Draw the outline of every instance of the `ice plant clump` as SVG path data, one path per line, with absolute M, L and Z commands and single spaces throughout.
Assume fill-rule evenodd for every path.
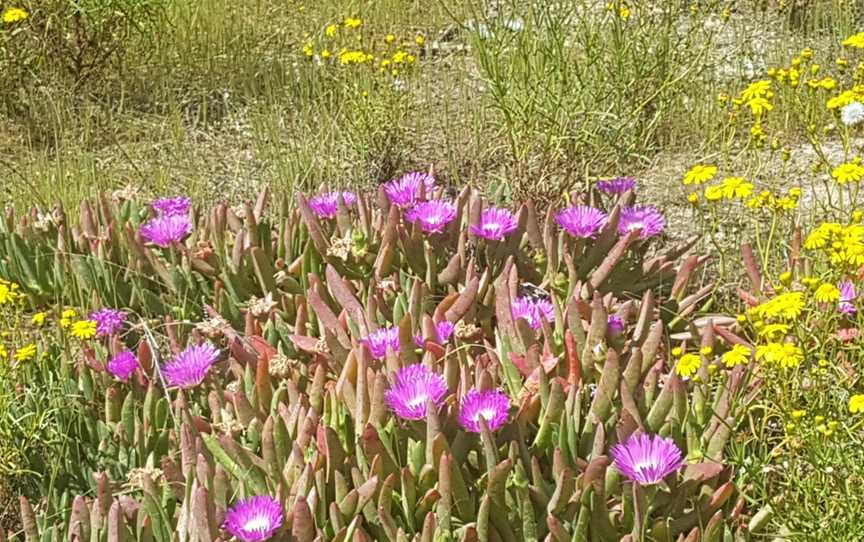
M 127 316 L 124 311 L 110 308 L 105 308 L 92 312 L 88 319 L 96 322 L 96 335 L 102 337 L 112 335 L 121 330 L 126 320 Z
M 479 224 L 473 224 L 469 226 L 470 233 L 479 237 L 491 240 L 501 240 L 506 236 L 516 230 L 518 224 L 512 212 L 508 210 L 494 207 L 490 207 L 482 211 L 480 218 Z
M 158 216 L 167 216 L 188 215 L 191 205 L 191 198 L 183 196 L 170 198 L 160 198 L 152 202 L 151 206 L 156 211 Z
M 610 452 L 616 468 L 623 474 L 632 481 L 642 485 L 650 485 L 657 484 L 672 473 L 680 469 L 684 463 L 681 450 L 677 446 L 672 439 L 662 437 L 658 435 L 639 434 L 630 436 L 624 443 L 613 446 Z
M 572 236 L 582 238 L 589 238 L 594 237 L 599 230 L 605 223 L 607 219 L 607 215 L 597 208 L 581 205 L 563 209 L 556 216 L 556 221 L 566 232 Z
M 419 223 L 423 231 L 427 233 L 439 233 L 443 231 L 444 227 L 456 217 L 456 208 L 453 203 L 445 201 L 430 201 L 417 204 L 405 213 L 405 218 L 408 222 Z
M 283 526 L 283 512 L 282 507 L 276 499 L 266 495 L 260 495 L 239 501 L 227 510 L 223 526 L 226 531 L 242 542 L 260 542 L 269 539 Z
M 219 350 L 208 342 L 188 347 L 171 361 L 161 367 L 162 374 L 169 387 L 176 387 L 185 389 L 194 387 L 202 383 L 206 377 L 211 367 L 217 360 L 219 356 Z
M 139 362 L 136 356 L 131 351 L 124 351 L 114 356 L 107 364 L 106 369 L 110 374 L 121 381 L 126 382 L 139 366 Z
M 645 239 L 659 234 L 665 229 L 665 217 L 653 206 L 646 205 L 644 206 L 635 206 L 622 209 L 618 227 L 619 233 L 625 234 L 637 229 L 641 231 L 640 238 Z
M 346 207 L 350 207 L 355 204 L 357 197 L 354 192 L 346 191 L 342 192 L 325 192 L 314 197 L 309 200 L 309 206 L 316 215 L 321 218 L 332 218 L 336 216 L 338 209 L 338 201 L 340 193 Z
M 437 406 L 441 405 L 448 391 L 446 382 L 442 375 L 434 373 L 426 366 L 422 364 L 415 364 L 402 368 L 397 372 L 394 385 L 385 393 L 384 397 L 387 404 L 394 413 L 401 418 L 409 420 L 415 420 L 424 419 L 427 414 L 427 405 L 430 400 Z
M 442 345 L 448 341 L 454 332 L 456 326 L 448 320 L 444 320 L 436 324 L 436 342 Z M 422 335 L 416 335 L 414 338 L 416 345 L 422 348 L 425 344 Z
M 522 296 L 515 298 L 511 306 L 511 310 L 513 318 L 526 320 L 531 328 L 536 330 L 542 327 L 542 320 L 552 323 L 555 319 L 554 305 L 550 301 L 542 299 L 534 299 L 530 297 Z
M 192 226 L 188 216 L 182 215 L 167 215 L 154 218 L 142 225 L 139 229 L 141 236 L 149 242 L 164 248 L 181 241 L 191 234 L 192 230 Z
M 620 177 L 609 180 L 599 181 L 595 184 L 595 188 L 599 191 L 608 194 L 621 194 L 635 188 L 636 184 L 635 179 L 624 177 Z
M 372 356 L 378 359 L 382 359 L 386 357 L 387 349 L 391 349 L 397 355 L 400 349 L 399 330 L 396 326 L 389 328 L 381 328 L 369 334 L 366 338 L 359 341 L 368 347 Z
M 481 432 L 480 423 L 480 417 L 484 419 L 490 431 L 495 431 L 508 420 L 509 400 L 507 395 L 500 390 L 480 391 L 472 388 L 462 400 L 459 417 L 460 423 L 467 431 L 477 433 Z
M 389 182 L 384 185 L 385 193 L 391 203 L 399 207 L 406 208 L 413 206 L 421 196 L 421 184 L 425 189 L 426 198 L 435 189 L 435 179 L 431 175 L 421 172 L 412 172 L 404 175 L 398 179 Z
M 856 314 L 856 309 L 854 302 L 857 296 L 853 282 L 846 280 L 837 285 L 840 292 L 838 307 L 839 312 L 848 315 Z

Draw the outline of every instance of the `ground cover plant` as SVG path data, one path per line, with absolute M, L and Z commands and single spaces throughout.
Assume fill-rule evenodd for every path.
M 864 108 L 864 42 L 860 6 L 846 2 L 496 2 L 332 4 L 60 0 L 0 6 L 3 214 L 0 225 L 0 540 L 813 540 L 859 540 L 862 423 L 860 301 L 864 240 L 859 196 Z

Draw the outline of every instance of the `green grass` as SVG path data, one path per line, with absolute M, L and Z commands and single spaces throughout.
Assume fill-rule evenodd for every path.
M 288 192 L 322 185 L 371 185 L 406 170 L 434 165 L 442 177 L 455 183 L 506 183 L 517 197 L 528 195 L 550 197 L 593 176 L 635 172 L 648 168 L 657 152 L 691 148 L 712 141 L 718 122 L 713 96 L 746 77 L 748 33 L 766 31 L 769 50 L 759 53 L 770 60 L 788 55 L 790 37 L 803 47 L 816 39 L 835 38 L 849 31 L 841 16 L 828 9 L 813 10 L 804 29 L 792 27 L 792 16 L 767 11 L 756 24 L 742 12 L 723 22 L 721 3 L 704 2 L 697 15 L 675 2 L 624 21 L 595 2 L 534 3 L 499 2 L 495 12 L 479 1 L 407 3 L 388 0 L 369 3 L 337 2 L 321 6 L 260 0 L 244 3 L 219 0 L 166 2 L 113 0 L 132 6 L 127 39 L 110 60 L 77 77 L 64 67 L 71 59 L 47 57 L 37 41 L 26 69 L 12 62 L 25 55 L 7 47 L 3 62 L 20 84 L 5 91 L 0 173 L 7 199 L 20 205 L 49 204 L 58 199 L 70 205 L 95 191 L 133 184 L 152 192 L 170 189 L 204 195 L 218 193 L 237 200 L 265 182 Z M 419 33 L 427 38 L 425 54 L 399 91 L 373 69 L 316 67 L 300 51 L 307 40 L 325 44 L 324 28 L 349 16 L 362 16 L 364 44 L 379 47 L 388 32 L 410 40 Z M 63 0 L 58 0 L 34 11 L 30 23 L 54 10 L 69 16 Z M 508 19 L 521 21 L 522 31 L 506 29 Z M 81 53 L 72 43 L 63 51 L 71 58 Z M 493 34 L 483 39 L 475 29 L 481 25 Z M 6 40 L 24 43 L 21 33 Z

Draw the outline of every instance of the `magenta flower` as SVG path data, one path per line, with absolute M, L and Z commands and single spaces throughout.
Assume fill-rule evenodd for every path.
M 226 511 L 223 527 L 229 533 L 242 542 L 261 542 L 270 538 L 283 526 L 283 508 L 277 500 L 269 496 L 261 495 L 238 501 L 237 503 Z
M 510 403 L 508 396 L 499 390 L 481 391 L 472 388 L 462 400 L 459 417 L 460 423 L 468 432 L 481 433 L 480 422 L 481 417 L 484 419 L 490 431 L 494 431 L 507 422 Z
M 659 234 L 665 229 L 665 219 L 658 209 L 649 205 L 623 208 L 620 215 L 618 229 L 620 234 L 626 234 L 633 230 L 637 229 L 641 230 L 640 238 L 645 239 Z
M 220 351 L 208 342 L 188 347 L 172 360 L 161 367 L 162 374 L 168 386 L 181 388 L 185 389 L 195 387 L 203 382 L 212 366 L 217 361 Z
M 479 224 L 469 226 L 469 232 L 476 236 L 491 240 L 501 240 L 508 235 L 517 229 L 518 224 L 514 215 L 510 210 L 493 207 L 482 210 L 480 218 Z
M 379 359 L 385 358 L 388 348 L 392 350 L 396 355 L 400 352 L 399 327 L 392 327 L 390 328 L 381 328 L 369 334 L 366 338 L 359 342 L 366 345 L 374 358 Z
M 632 481 L 642 485 L 652 485 L 658 483 L 672 473 L 680 469 L 684 463 L 681 450 L 677 446 L 672 439 L 664 438 L 658 435 L 639 434 L 631 436 L 625 443 L 616 445 L 611 448 L 611 455 L 614 461 L 614 466 L 623 474 Z
M 140 227 L 139 231 L 142 237 L 147 241 L 164 248 L 181 241 L 191 234 L 192 230 L 192 226 L 188 216 L 182 215 L 164 215 L 151 219 Z
M 154 210 L 156 211 L 158 216 L 188 215 L 191 205 L 191 198 L 183 196 L 171 198 L 162 198 L 154 200 L 151 205 Z
M 384 186 L 385 193 L 392 204 L 402 208 L 407 208 L 413 206 L 420 198 L 421 185 L 425 188 L 425 196 L 428 198 L 430 194 L 435 188 L 435 179 L 431 175 L 421 172 L 412 172 L 404 175 L 398 179 L 387 182 Z
M 394 385 L 384 394 L 385 401 L 393 412 L 402 419 L 413 420 L 425 419 L 427 413 L 427 404 L 431 400 L 436 406 L 440 407 L 448 391 L 446 382 L 443 376 L 432 372 L 428 367 L 422 364 L 415 364 L 402 368 L 397 372 Z
M 131 351 L 123 351 L 112 358 L 106 365 L 106 370 L 114 377 L 121 381 L 126 382 L 140 365 L 136 356 Z
M 620 177 L 609 180 L 599 181 L 595 184 L 595 188 L 599 191 L 608 194 L 620 194 L 626 192 L 635 188 L 636 182 L 634 179 L 626 177 Z
M 566 232 L 572 236 L 582 238 L 589 238 L 594 237 L 599 230 L 605 225 L 607 218 L 606 214 L 594 207 L 581 205 L 572 207 L 565 208 L 556 215 L 556 221 Z
M 511 312 L 513 318 L 526 320 L 531 328 L 536 330 L 542 327 L 542 320 L 552 323 L 555 321 L 555 315 L 554 306 L 550 301 L 542 299 L 534 299 L 530 297 L 521 296 L 514 299 L 511 305 Z
M 857 298 L 857 293 L 853 283 L 849 279 L 838 284 L 838 288 L 840 291 L 840 296 L 838 304 L 838 311 L 847 315 L 851 315 L 857 312 L 854 302 Z
M 423 231 L 427 233 L 440 233 L 448 223 L 455 219 L 456 215 L 456 208 L 453 203 L 445 201 L 436 200 L 417 204 L 405 212 L 405 218 L 408 222 L 419 223 Z
M 338 209 L 338 200 L 340 192 L 325 192 L 314 197 L 309 200 L 309 206 L 315 214 L 321 218 L 325 218 L 329 219 L 336 216 Z M 354 192 L 346 191 L 341 192 L 345 206 L 349 207 L 353 206 L 356 201 L 357 197 Z
M 98 336 L 102 337 L 112 335 L 122 329 L 127 317 L 126 313 L 120 310 L 108 308 L 103 308 L 91 313 L 88 319 L 96 322 L 97 325 L 96 330 Z
M 447 320 L 444 320 L 436 324 L 436 332 L 437 338 L 435 342 L 442 345 L 448 342 L 455 329 L 455 325 L 451 322 Z M 422 335 L 417 335 L 413 338 L 418 347 L 423 348 L 425 344 Z
M 610 315 L 607 319 L 607 331 L 610 337 L 615 337 L 621 334 L 624 330 L 624 322 L 622 317 L 617 315 Z

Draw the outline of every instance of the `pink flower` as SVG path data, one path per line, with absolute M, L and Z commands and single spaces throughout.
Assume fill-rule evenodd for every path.
M 601 228 L 605 225 L 607 218 L 606 214 L 598 209 L 588 206 L 581 205 L 563 209 L 556 216 L 556 221 L 566 232 L 572 236 L 580 238 L 593 238 Z
M 482 211 L 480 218 L 479 224 L 469 226 L 469 232 L 473 235 L 491 240 L 501 240 L 506 236 L 516 230 L 518 224 L 513 213 L 506 209 L 502 209 L 494 207 L 490 207 Z
M 422 230 L 427 233 L 440 233 L 456 216 L 456 208 L 453 203 L 445 201 L 436 200 L 418 204 L 406 211 L 405 218 L 408 222 L 419 223 Z
M 414 205 L 417 201 L 421 199 L 421 188 L 425 193 L 427 199 L 435 188 L 435 179 L 431 175 L 421 172 L 412 172 L 404 175 L 398 179 L 389 182 L 384 185 L 385 193 L 392 204 L 402 208 L 408 208 Z
M 161 247 L 169 247 L 174 243 L 183 241 L 192 231 L 192 225 L 187 215 L 163 215 L 152 219 L 144 224 L 139 228 L 139 232 L 144 239 L 149 242 Z
M 481 391 L 473 389 L 466 394 L 461 403 L 459 418 L 460 424 L 468 431 L 476 433 L 481 432 L 480 419 L 485 420 L 489 430 L 495 431 L 507 422 L 510 403 L 508 396 L 499 390 Z

